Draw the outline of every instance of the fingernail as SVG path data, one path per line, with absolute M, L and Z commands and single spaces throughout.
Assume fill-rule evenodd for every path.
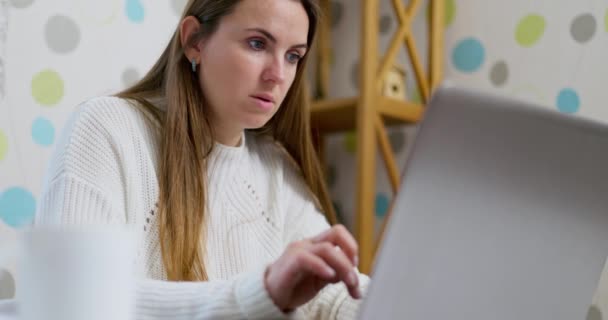
M 353 286 L 355 286 L 357 282 L 357 274 L 356 276 L 355 272 L 351 271 L 348 276 L 347 282 L 348 280 L 348 285 Z
M 336 276 L 336 272 L 332 269 L 328 267 L 329 268 L 325 268 L 325 272 L 327 277 L 330 278 L 332 278 Z
M 354 259 L 354 266 L 357 267 L 358 267 L 359 263 L 359 259 L 358 256 L 355 256 Z

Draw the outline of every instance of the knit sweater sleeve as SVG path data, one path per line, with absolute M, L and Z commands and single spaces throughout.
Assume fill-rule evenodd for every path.
M 264 268 L 259 268 L 252 271 L 241 274 L 234 279 L 203 282 L 175 282 L 139 279 L 136 288 L 136 319 L 244 319 L 273 319 L 284 318 L 284 314 L 274 305 L 264 286 Z M 45 190 L 42 199 L 42 207 L 39 213 L 42 217 L 38 219 L 42 225 L 51 215 L 55 215 L 60 224 L 72 224 L 113 223 L 121 220 L 119 211 L 114 211 L 110 201 L 95 188 L 78 178 L 66 176 L 59 176 L 49 188 Z
M 288 243 L 317 235 L 330 227 L 324 215 L 315 207 L 313 198 L 302 177 L 290 162 L 286 160 L 283 164 L 284 172 L 284 188 L 286 204 L 285 242 Z M 303 312 L 307 314 L 307 318 L 324 320 L 343 319 L 355 319 L 362 300 L 354 300 L 348 293 L 346 286 L 342 283 L 328 285 L 313 299 L 301 308 Z M 367 275 L 358 272 L 361 292 L 365 295 L 370 280 Z
M 131 224 L 135 223 L 129 219 L 124 199 L 127 197 L 126 185 L 124 176 L 128 167 L 126 158 L 120 155 L 120 150 L 125 146 L 120 142 L 128 137 L 117 137 L 112 134 L 111 122 L 103 122 L 104 114 L 93 105 L 86 105 L 79 108 L 68 121 L 50 164 L 41 196 L 35 223 L 41 225 Z M 137 279 L 135 319 L 266 319 L 281 318 L 285 316 L 273 303 L 264 286 L 264 268 L 259 268 L 239 275 L 231 279 L 205 282 L 174 282 L 145 279 Z

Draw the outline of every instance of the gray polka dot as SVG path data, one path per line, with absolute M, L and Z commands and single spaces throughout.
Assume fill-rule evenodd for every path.
M 584 43 L 588 41 L 592 38 L 596 31 L 597 23 L 593 15 L 588 13 L 577 16 L 573 21 L 571 25 L 571 34 L 575 41 L 580 43 Z
M 601 310 L 597 307 L 593 305 L 589 308 L 588 313 L 586 319 L 587 320 L 601 320 L 603 319 Z
M 340 22 L 343 16 L 343 4 L 340 2 L 336 1 L 332 1 L 330 9 L 331 13 L 331 27 L 333 28 L 337 26 Z
M 359 62 L 357 61 L 352 65 L 351 70 L 351 83 L 355 89 L 359 90 L 359 76 L 360 78 L 359 71 Z
M 381 34 L 386 34 L 391 29 L 393 21 L 392 17 L 389 15 L 384 15 L 380 18 L 379 25 L 379 30 Z
M 336 213 L 336 217 L 339 222 L 343 222 L 345 221 L 344 218 L 345 218 L 343 214 L 342 207 L 339 202 L 333 202 L 334 209 Z
M 47 45 L 52 52 L 63 54 L 68 53 L 74 50 L 78 46 L 80 39 L 80 31 L 76 23 L 71 18 L 60 15 L 55 15 L 48 19 L 45 28 L 45 36 Z
M 171 4 L 175 14 L 179 16 L 181 16 L 184 9 L 188 1 L 189 0 L 171 0 Z
M 9 299 L 14 298 L 15 290 L 15 282 L 14 278 L 11 274 L 11 273 L 4 269 L 0 269 L 0 299 Z
M 5 95 L 5 72 L 4 61 L 0 59 L 0 101 Z
M 336 170 L 335 166 L 331 165 L 329 167 L 328 165 L 328 170 L 327 175 L 328 185 L 331 187 L 335 186 L 336 182 Z
M 137 82 L 140 78 L 139 74 L 137 70 L 133 68 L 128 68 L 123 71 L 122 76 L 122 80 L 123 84 L 125 87 L 129 87 Z
M 335 54 L 336 50 L 332 47 L 331 46 L 329 51 L 330 53 L 330 60 L 329 62 L 331 66 L 333 66 L 336 60 Z
M 11 5 L 16 8 L 24 8 L 29 6 L 35 1 L 33 0 L 10 0 Z
M 509 74 L 508 66 L 505 61 L 499 61 L 495 63 L 491 69 L 490 74 L 490 80 L 493 85 L 498 87 L 504 85 L 506 82 L 508 78 Z
M 404 148 L 406 144 L 406 133 L 401 130 L 397 130 L 399 131 L 394 131 L 389 134 L 389 140 L 392 148 L 395 153 L 400 153 Z

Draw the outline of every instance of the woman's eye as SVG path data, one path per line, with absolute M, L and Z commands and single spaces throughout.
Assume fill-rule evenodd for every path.
M 249 46 L 253 49 L 257 50 L 261 50 L 264 49 L 264 42 L 258 39 L 251 39 L 253 40 L 249 40 Z
M 288 62 L 296 64 L 301 58 L 302 57 L 298 54 L 292 53 L 288 53 L 287 58 Z

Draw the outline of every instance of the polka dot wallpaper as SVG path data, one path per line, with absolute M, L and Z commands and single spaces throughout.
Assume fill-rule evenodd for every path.
M 10 0 L 6 6 L 3 15 L 8 16 L 6 40 L 1 47 L 4 53 L 2 61 L 5 94 L 1 102 L 0 132 L 0 219 L 3 227 L 9 226 L 18 228 L 31 223 L 46 164 L 58 135 L 68 115 L 78 103 L 90 97 L 114 92 L 136 81 L 151 65 L 164 47 L 175 27 L 186 0 L 177 0 L 151 3 L 143 0 L 110 0 L 104 1 L 80 0 L 43 1 L 37 0 Z
M 52 1 L 34 0 L 0 0 L 0 243 L 14 240 L 18 230 L 32 223 L 34 216 L 46 166 L 56 141 L 70 112 L 81 102 L 93 96 L 113 93 L 138 80 L 151 66 L 164 48 L 177 24 L 186 0 L 151 1 L 147 0 L 56 0 Z M 5 288 L 12 281 L 11 272 L 0 270 L 0 288 Z M 1 289 L 0 298 L 10 295 L 9 291 Z

